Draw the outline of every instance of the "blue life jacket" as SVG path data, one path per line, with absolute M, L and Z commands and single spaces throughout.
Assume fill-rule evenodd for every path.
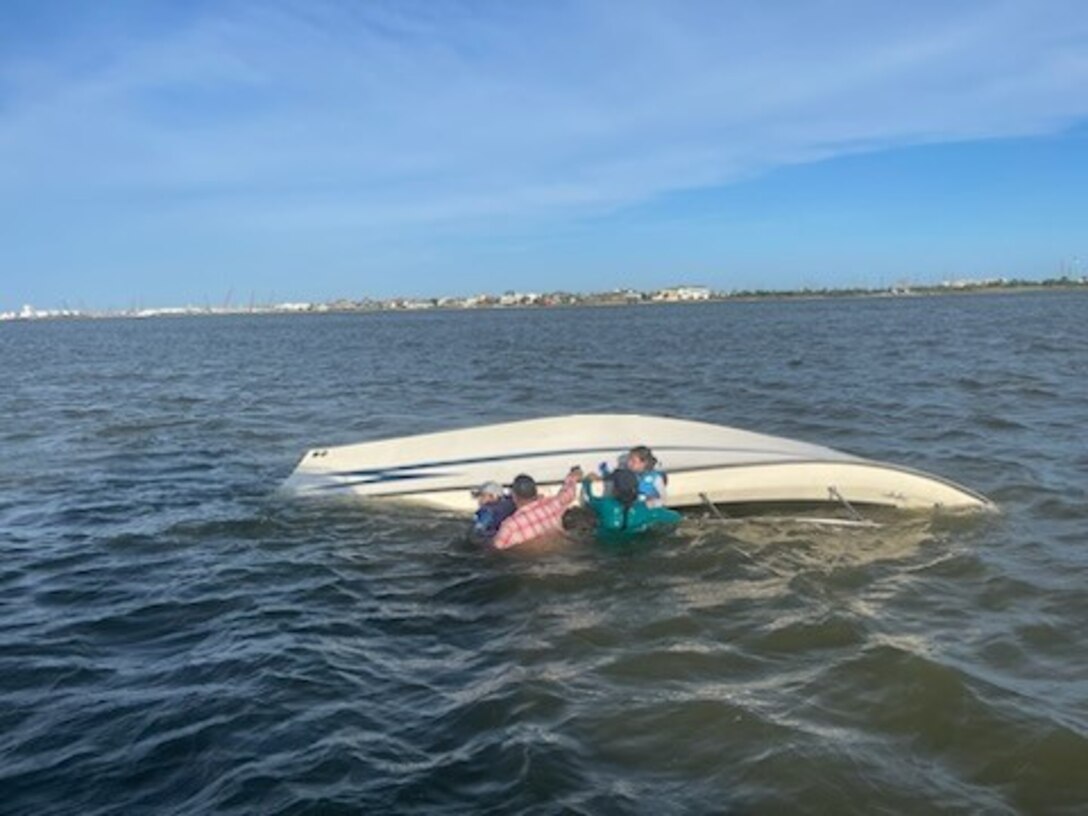
M 658 480 L 667 485 L 667 475 L 661 471 L 655 470 L 648 470 L 639 474 L 639 496 L 645 499 L 661 499 L 662 497 L 658 487 Z
M 486 539 L 490 539 L 494 537 L 503 521 L 515 512 L 516 506 L 510 497 L 505 496 L 494 501 L 486 503 L 476 511 L 472 531 L 473 535 Z

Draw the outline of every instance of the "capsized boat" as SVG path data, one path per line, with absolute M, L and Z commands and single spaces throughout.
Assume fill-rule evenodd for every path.
M 402 500 L 454 511 L 470 511 L 476 508 L 469 490 L 490 479 L 508 485 L 519 473 L 529 473 L 544 490 L 559 484 L 572 466 L 580 465 L 587 473 L 636 445 L 649 445 L 668 474 L 668 505 L 677 509 L 713 505 L 769 505 L 821 503 L 847 505 L 872 505 L 908 509 L 951 508 L 985 510 L 996 509 L 985 496 L 945 479 L 899 465 L 874 461 L 818 445 L 703 422 L 653 416 L 618 414 L 582 414 L 521 421 L 308 450 L 283 486 L 286 491 L 307 496 L 348 495 L 367 499 Z

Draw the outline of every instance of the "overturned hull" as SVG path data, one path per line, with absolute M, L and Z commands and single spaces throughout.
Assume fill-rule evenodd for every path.
M 600 462 L 614 463 L 617 455 L 640 443 L 651 447 L 669 476 L 667 505 L 677 508 L 694 507 L 707 503 L 752 505 L 797 502 L 844 502 L 908 509 L 993 509 L 992 503 L 980 494 L 942 478 L 900 466 L 868 460 L 822 446 L 702 422 L 639 415 L 591 414 L 548 418 L 309 450 L 284 485 L 285 490 L 301 495 L 403 500 L 455 511 L 474 510 L 470 489 L 489 479 L 508 485 L 519 473 L 531 474 L 543 488 L 558 484 L 574 464 L 592 472 Z

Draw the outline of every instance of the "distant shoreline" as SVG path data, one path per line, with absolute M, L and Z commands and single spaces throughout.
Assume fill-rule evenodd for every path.
M 239 307 L 174 307 L 119 310 L 87 311 L 65 309 L 15 312 L 0 313 L 0 322 L 34 322 L 38 321 L 248 316 L 314 315 L 331 314 L 379 314 L 413 312 L 458 312 L 587 308 L 606 308 L 630 306 L 689 305 L 713 303 L 745 303 L 787 301 L 801 302 L 856 299 L 904 300 L 913 298 L 976 295 L 1007 295 L 1027 293 L 1088 291 L 1088 278 L 1079 280 L 1065 279 L 1040 282 L 1012 282 L 1005 284 L 984 284 L 940 285 L 871 290 L 867 289 L 845 289 L 766 291 L 744 291 L 725 293 L 712 293 L 705 297 L 672 299 L 658 298 L 637 293 L 568 294 L 534 295 L 535 301 L 502 303 L 496 299 L 466 305 L 463 299 L 447 303 L 441 298 L 351 302 L 339 300 L 328 303 L 309 303 Z

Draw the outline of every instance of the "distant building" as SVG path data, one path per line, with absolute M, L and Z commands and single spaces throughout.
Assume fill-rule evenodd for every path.
M 684 285 L 660 290 L 653 295 L 652 299 L 656 301 L 667 302 L 694 301 L 701 301 L 710 300 L 711 292 L 708 287 L 695 285 Z
M 44 310 L 38 309 L 30 305 L 25 305 L 17 312 L 5 312 L 0 315 L 0 320 L 33 320 L 66 317 L 78 317 L 82 315 L 80 311 L 68 309 L 56 309 Z
M 537 293 L 528 293 L 506 292 L 498 298 L 498 306 L 532 305 L 540 301 L 541 295 Z
M 959 289 L 980 288 L 987 287 L 1002 286 L 1007 284 L 1007 279 L 1003 278 L 969 279 L 965 279 L 947 280 L 940 283 L 941 288 Z
M 642 293 L 629 288 L 623 289 L 618 288 L 608 292 L 596 293 L 583 296 L 585 302 L 600 304 L 624 304 L 640 302 L 643 298 Z

